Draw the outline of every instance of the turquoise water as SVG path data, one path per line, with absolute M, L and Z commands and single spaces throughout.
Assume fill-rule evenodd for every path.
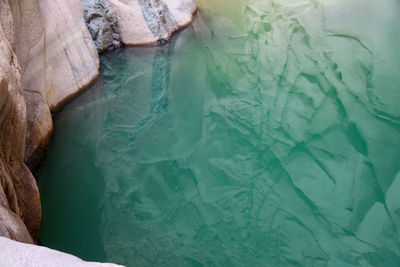
M 351 1 L 331 0 L 258 0 L 201 0 L 199 13 L 193 25 L 162 47 L 126 48 L 101 56 L 102 76 L 93 87 L 67 105 L 55 117 L 55 132 L 38 179 L 44 214 L 39 238 L 44 245 L 74 254 L 87 260 L 108 261 L 134 266 L 400 266 L 400 3 L 396 0 L 355 0 Z

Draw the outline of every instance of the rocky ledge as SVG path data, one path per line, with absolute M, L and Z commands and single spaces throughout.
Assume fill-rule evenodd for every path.
M 44 247 L 23 243 L 0 237 L 0 258 L 0 266 L 32 266 L 51 267 L 58 266 L 81 267 L 117 267 L 121 265 L 106 263 L 102 263 L 86 262 L 74 256 L 54 250 Z
M 37 240 L 41 217 L 40 197 L 36 182 L 31 172 L 40 158 L 45 147 L 53 131 L 51 112 L 56 111 L 60 106 L 93 82 L 99 75 L 99 53 L 122 45 L 138 45 L 164 43 L 176 31 L 190 23 L 196 8 L 192 0 L 9 0 L 0 0 L 0 236 L 27 243 L 33 243 Z M 15 244 L 2 238 L 0 242 L 0 259 L 6 255 L 15 257 L 27 257 L 26 251 L 39 251 L 40 248 Z M 49 250 L 40 250 L 47 253 L 41 254 L 44 258 Z M 12 250 L 7 255 L 5 248 Z
M 86 24 L 91 34 L 95 44 L 99 52 L 112 49 L 121 45 L 121 44 L 129 46 L 156 44 L 162 43 L 169 39 L 171 34 L 189 25 L 197 8 L 192 0 L 81 0 L 84 8 Z

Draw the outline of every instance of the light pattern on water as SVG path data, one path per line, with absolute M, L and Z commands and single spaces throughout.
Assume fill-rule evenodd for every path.
M 75 254 L 89 260 L 104 260 L 135 266 L 396 266 L 400 263 L 400 74 L 400 3 L 396 0 L 377 1 L 303 0 L 255 1 L 201 0 L 199 13 L 193 25 L 165 46 L 157 48 L 127 48 L 101 56 L 103 77 L 89 90 L 69 104 L 55 118 L 55 130 L 39 180 L 43 209 L 43 220 L 40 237 L 43 244 Z

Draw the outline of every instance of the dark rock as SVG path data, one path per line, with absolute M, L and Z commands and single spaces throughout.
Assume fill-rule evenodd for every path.
M 118 20 L 111 7 L 108 0 L 81 0 L 84 10 L 84 16 L 86 24 L 93 39 L 96 47 L 99 52 L 107 51 L 121 46 L 119 33 L 118 28 Z

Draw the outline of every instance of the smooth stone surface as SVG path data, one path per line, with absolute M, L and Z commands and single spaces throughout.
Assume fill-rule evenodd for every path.
M 71 255 L 40 246 L 31 245 L 14 241 L 0 236 L 0 266 L 28 267 L 32 266 L 49 267 L 63 266 L 64 267 L 83 267 L 87 266 L 110 267 L 116 267 L 121 265 L 105 263 L 85 262 L 78 258 Z
M 397 0 L 312 1 L 304 0 L 252 0 L 248 1 L 200 0 L 198 16 L 192 27 L 164 46 L 156 48 L 132 48 L 113 52 L 102 57 L 103 80 L 61 111 L 55 119 L 55 132 L 39 182 L 43 205 L 43 222 L 40 234 L 42 242 L 51 247 L 74 253 L 85 259 L 98 259 L 139 266 L 397 266 L 400 262 L 400 164 L 400 89 L 400 51 L 400 6 Z
M 196 5 L 193 0 L 164 0 L 166 5 L 168 8 L 172 16 L 176 22 L 179 28 L 183 28 L 190 24 L 191 23 L 193 19 L 193 15 L 197 8 Z
M 99 61 L 97 51 L 90 34 L 85 24 L 82 5 L 80 0 L 71 0 L 67 1 L 59 0 L 39 0 L 41 10 L 41 14 L 44 19 L 45 35 L 46 59 L 45 63 L 46 83 L 43 93 L 51 110 L 55 110 L 68 100 L 92 83 L 99 73 Z

